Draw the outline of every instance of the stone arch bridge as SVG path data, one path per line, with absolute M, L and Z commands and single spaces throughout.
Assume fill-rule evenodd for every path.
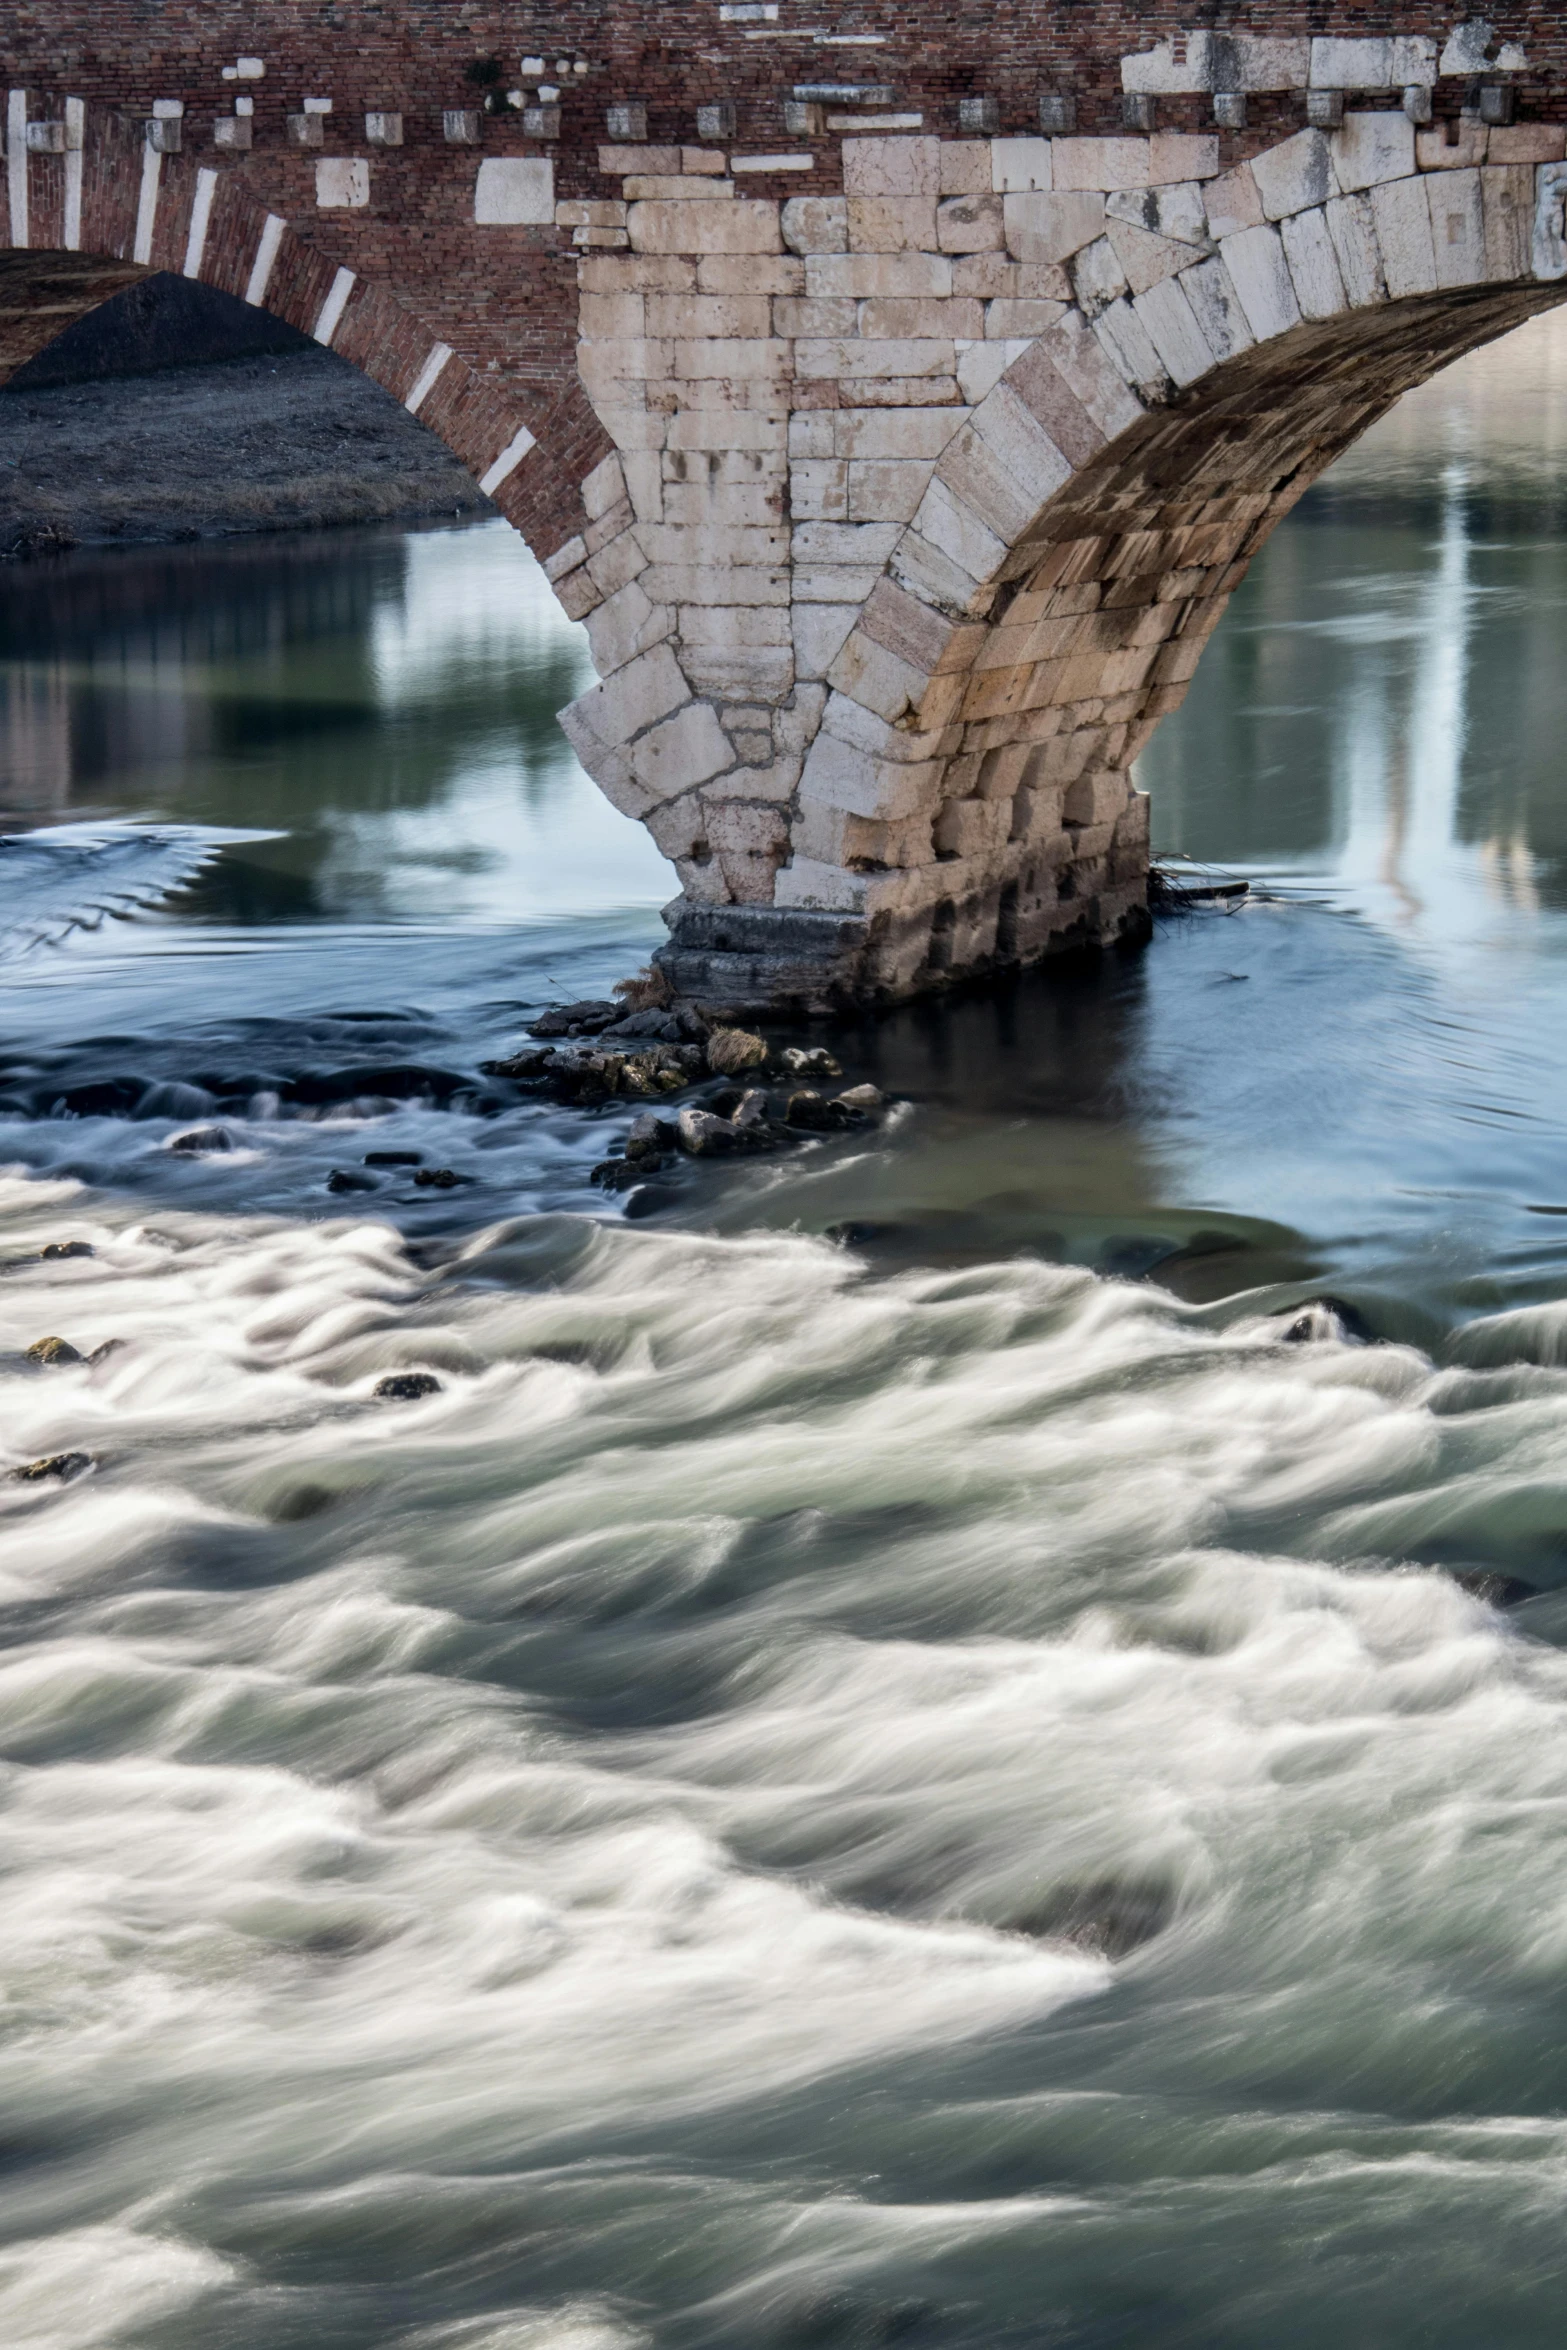
M 1251 554 L 1319 472 L 1407 387 L 1567 294 L 1567 23 L 1542 5 L 1462 21 L 1407 7 L 1172 6 L 910 0 L 462 1 L 26 0 L 0 29 L 5 94 L 0 379 L 84 311 L 147 270 L 176 270 L 272 310 L 358 363 L 452 446 L 531 544 L 568 613 L 586 622 L 601 681 L 561 716 L 583 763 L 616 805 L 644 822 L 681 877 L 663 962 L 680 993 L 738 1008 L 890 1000 L 1071 945 L 1134 936 L 1146 925 L 1147 809 L 1128 772 L 1155 724 L 1177 704 Z

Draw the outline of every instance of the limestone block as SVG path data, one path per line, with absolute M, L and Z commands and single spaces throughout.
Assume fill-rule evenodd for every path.
M 698 291 L 712 295 L 745 295 L 798 296 L 804 292 L 804 264 L 795 256 L 705 255 L 696 262 Z
M 672 370 L 667 346 L 660 342 L 627 337 L 579 344 L 577 348 L 577 368 L 591 397 L 601 386 L 607 388 L 613 401 L 621 380 L 629 378 L 642 385 L 667 378 Z
M 1275 220 L 1322 204 L 1336 190 L 1327 137 L 1318 129 L 1308 129 L 1251 158 L 1251 169 L 1266 219 Z
M 932 836 L 936 852 L 941 855 L 982 856 L 1003 846 L 1009 836 L 1011 820 L 1011 802 L 970 799 L 945 801 L 937 815 Z
M 1133 308 L 1172 380 L 1182 386 L 1195 382 L 1212 368 L 1215 358 L 1179 279 L 1166 278 L 1135 298 Z
M 711 706 L 705 702 L 688 700 L 683 708 L 650 728 L 631 746 L 630 761 L 635 778 L 661 799 L 671 797 L 735 765 L 734 752 Z
M 995 595 L 992 581 L 976 582 L 960 563 L 911 525 L 901 538 L 889 566 L 894 582 L 938 610 L 960 618 L 977 617 L 989 609 Z
M 1367 190 L 1380 183 L 1415 173 L 1414 127 L 1402 112 L 1347 113 L 1340 129 L 1329 140 L 1333 168 L 1340 190 L 1346 194 Z
M 828 865 L 796 852 L 790 863 L 779 869 L 773 902 L 778 906 L 858 913 L 863 908 L 868 890 L 867 877 L 839 866 Z
M 1261 342 L 1300 323 L 1300 312 L 1278 228 L 1265 224 L 1222 239 L 1220 250 L 1254 337 Z
M 685 408 L 667 418 L 667 448 L 679 451 L 737 451 L 776 452 L 781 458 L 786 450 L 789 419 L 786 413 L 772 411 L 769 403 L 768 412 L 750 411 L 719 415 Z
M 880 376 L 906 380 L 952 374 L 956 363 L 952 341 L 881 339 L 863 342 L 853 338 L 803 339 L 793 346 L 795 372 L 803 379 L 823 377 L 852 380 Z
M 943 252 L 962 254 L 1001 249 L 1004 241 L 1002 200 L 993 193 L 948 198 L 939 203 L 937 213 L 937 237 L 940 248 Z
M 788 610 L 776 607 L 729 607 L 695 606 L 681 608 L 679 618 L 682 662 L 688 646 L 730 650 L 785 647 L 793 643 Z
M 599 597 L 611 597 L 631 579 L 638 576 L 648 568 L 647 558 L 641 549 L 633 530 L 622 534 L 592 557 L 586 567 Z
M 1324 216 L 1334 248 L 1349 305 L 1353 307 L 1369 307 L 1386 299 L 1386 289 L 1370 200 L 1364 193 L 1332 199 L 1324 208 Z
M 1143 188 L 1149 184 L 1150 141 L 1139 138 L 1061 138 L 1052 143 L 1052 184 L 1055 190 L 1107 190 Z M 1196 176 L 1185 172 L 1172 176 Z
M 1018 260 L 1030 263 L 1062 263 L 1104 234 L 1105 198 L 1096 192 L 1084 191 L 1061 195 L 1008 195 L 1003 202 L 1004 227 L 1007 249 Z
M 602 676 L 609 676 L 631 660 L 660 643 L 673 632 L 674 616 L 666 607 L 653 606 L 635 579 L 601 604 L 586 622 L 594 664 Z
M 941 141 L 939 166 L 940 174 L 939 193 L 943 196 L 970 195 L 987 192 L 992 188 L 991 143 L 985 140 Z
M 943 453 L 937 477 L 1006 545 L 1021 537 L 1054 493 L 1072 476 L 1072 465 L 1020 394 L 1003 382 L 976 411 Z M 921 526 L 926 537 L 937 537 L 923 512 Z M 947 550 L 966 562 L 965 550 L 949 545 Z
M 1091 320 L 1128 291 L 1126 278 L 1115 250 L 1108 237 L 1103 237 L 1083 249 L 1073 260 L 1070 272 L 1076 300 L 1084 316 Z
M 1095 334 L 1082 320 L 1070 312 L 1041 338 L 1039 347 L 1107 440 L 1142 420 L 1144 409 Z M 1071 446 L 1053 417 L 1045 413 L 1031 393 L 1026 394 L 1061 445 L 1071 455 Z
M 948 407 L 886 411 L 840 410 L 828 419 L 834 452 L 855 459 L 935 460 L 963 420 L 961 412 Z
M 638 339 L 645 335 L 645 296 L 632 292 L 601 294 L 582 292 L 578 298 L 578 335 L 584 341 Z
M 1567 170 L 1558 165 L 1545 165 L 1537 169 L 1537 192 L 1531 239 L 1531 265 L 1534 276 L 1544 282 L 1555 282 L 1567 275 Z
M 693 201 L 734 199 L 736 193 L 733 181 L 662 175 L 627 176 L 624 183 L 624 196 L 627 201 L 670 199 Z
M 678 528 L 705 531 L 716 525 L 768 526 L 782 517 L 784 480 L 780 477 L 744 483 L 715 481 L 703 479 L 667 482 L 664 487 L 664 520 Z
M 570 707 L 581 726 L 608 746 L 624 744 L 689 700 L 687 684 L 672 651 L 663 643 L 620 668 L 615 675 L 578 698 Z
M 1451 121 L 1417 131 L 1415 143 L 1417 167 L 1422 171 L 1441 171 L 1477 167 L 1486 161 L 1489 131 L 1476 115 L 1466 112 L 1457 119 L 1458 139 L 1450 144 L 1448 137 Z
M 1009 345 L 1028 342 L 1042 333 L 1063 315 L 1067 304 L 1058 300 L 996 300 L 985 305 L 984 332 L 987 341 L 1003 341 Z
M 737 338 L 768 338 L 773 331 L 772 306 L 768 296 L 756 294 L 718 296 L 689 293 L 668 293 L 643 296 L 647 322 L 646 331 L 651 335 L 672 340 L 712 337 Z
M 1437 279 L 1425 179 L 1416 177 L 1379 183 L 1370 190 L 1370 200 L 1389 296 L 1394 299 L 1435 290 Z
M 1169 397 L 1171 385 L 1167 370 L 1141 320 L 1127 301 L 1122 298 L 1108 306 L 1094 323 L 1093 330 L 1102 347 L 1126 383 L 1150 403 L 1161 403 Z
M 796 675 L 798 679 L 823 679 L 833 664 L 856 620 L 857 608 L 854 604 L 797 603 L 793 606 L 792 619 Z
M 912 520 L 930 476 L 930 464 L 911 461 L 873 460 L 848 463 L 848 515 L 851 520 L 871 522 L 893 520 L 901 522 Z
M 624 472 L 619 457 L 612 455 L 605 459 L 586 476 L 582 484 L 582 495 L 584 508 L 590 520 L 597 520 L 625 497 L 626 488 Z
M 1195 180 L 1147 190 L 1113 192 L 1104 199 L 1107 219 L 1121 220 L 1152 235 L 1211 251 L 1207 213 L 1202 186 Z
M 630 144 L 602 144 L 598 150 L 598 168 L 601 174 L 609 177 L 662 172 L 678 172 L 680 168 L 680 149 L 674 145 Z
M 790 198 L 782 207 L 781 226 L 783 241 L 792 252 L 801 256 L 820 253 L 841 254 L 848 251 L 848 212 L 844 197 L 811 197 Z
M 848 297 L 818 298 L 779 298 L 773 305 L 773 332 L 784 339 L 819 339 L 856 333 L 859 323 L 859 305 Z
M 1487 256 L 1480 173 L 1478 169 L 1452 171 L 1427 179 L 1426 190 L 1437 285 L 1445 287 L 1480 283 L 1487 277 Z
M 679 200 L 642 202 L 631 205 L 627 224 L 633 250 L 655 254 L 775 254 L 782 248 L 776 203 L 739 199 L 724 203 Z
M 830 459 L 797 461 L 791 465 L 790 478 L 791 513 L 796 520 L 820 519 L 843 520 L 848 518 L 848 466 L 845 460 Z
M 656 522 L 662 519 L 662 461 L 656 450 L 622 451 L 622 465 L 630 500 L 638 522 Z
M 1114 823 L 1125 814 L 1130 788 L 1125 774 L 1114 770 L 1095 769 L 1083 774 L 1067 787 L 1063 800 L 1063 821 L 1068 824 L 1096 828 Z
M 1481 173 L 1487 276 L 1493 281 L 1505 281 L 1528 276 L 1531 266 L 1531 246 L 1535 197 L 1535 171 L 1527 166 L 1486 166 Z
M 1281 235 L 1302 317 L 1319 320 L 1333 316 L 1347 306 L 1347 296 L 1323 208 L 1317 208 L 1290 216 L 1281 223 Z
M 669 343 L 672 375 L 679 380 L 720 377 L 733 382 L 763 379 L 786 381 L 794 374 L 790 345 L 769 336 L 762 338 L 715 338 Z
M 858 298 L 946 295 L 953 290 L 953 262 L 943 255 L 914 252 L 809 256 L 805 263 L 805 293 L 811 298 Z
M 1205 190 L 1207 216 L 1212 237 L 1220 239 L 1263 224 L 1262 200 L 1250 164 L 1241 164 L 1210 183 Z
M 1009 543 L 1001 530 L 993 527 L 968 501 L 939 478 L 932 479 L 914 519 L 914 527 L 922 539 L 949 560 L 973 583 L 993 581 L 1006 559 Z M 942 463 L 951 462 L 951 451 Z
M 555 584 L 555 596 L 568 617 L 575 621 L 584 621 L 602 599 L 602 594 L 588 569 L 584 567 L 568 574 Z
M 842 144 L 843 184 L 848 198 L 898 198 L 936 196 L 940 191 L 940 143 L 935 137 L 880 136 L 865 138 L 845 138 Z
M 624 752 L 603 744 L 575 719 L 570 707 L 558 714 L 560 724 L 580 762 L 613 807 L 635 820 L 647 820 L 658 808 L 657 796 L 633 776 L 629 758 Z
M 1535 165 L 1563 160 L 1567 150 L 1567 132 L 1563 128 L 1534 123 L 1492 126 L 1489 132 L 1486 161 L 1490 165 Z
M 962 400 L 969 407 L 977 406 L 994 388 L 1005 373 L 1019 347 L 1004 339 L 986 340 L 960 346 L 957 358 L 957 380 Z
M 1233 283 L 1222 259 L 1216 256 L 1185 271 L 1179 281 L 1185 291 L 1203 335 L 1218 360 L 1225 360 L 1252 346 L 1254 339 Z
M 792 414 L 788 424 L 788 450 L 790 461 L 831 458 L 837 451 L 836 427 L 838 419 L 835 411 L 814 410 Z
M 809 803 L 879 821 L 896 821 L 931 813 L 939 793 L 943 764 L 901 765 L 882 761 L 822 731 L 806 753 L 799 789 L 801 807 Z
M 647 829 L 662 853 L 672 860 L 690 857 L 707 836 L 707 813 L 699 790 L 694 789 L 654 808 L 647 818 Z
M 696 261 L 684 257 L 595 254 L 585 256 L 578 264 L 579 284 L 583 291 L 601 293 L 696 290 Z
M 847 201 L 850 251 L 879 253 L 906 250 L 934 251 L 937 244 L 934 195 L 926 197 L 849 197 Z
M 1128 289 L 1135 296 L 1190 265 L 1193 255 L 1190 245 L 1153 234 L 1129 222 L 1113 217 L 1107 220 L 1107 240 L 1112 248 Z
M 806 523 L 795 527 L 789 544 L 794 562 L 815 565 L 835 563 L 856 566 L 885 564 L 899 537 L 893 525 L 848 526 Z
M 892 723 L 917 706 L 928 679 L 920 668 L 857 628 L 848 638 L 828 674 L 827 682 L 839 693 Z
M 475 185 L 474 218 L 478 224 L 553 226 L 555 206 L 553 164 L 545 158 L 487 157 L 480 163 Z M 317 165 L 317 178 L 328 165 Z
M 731 649 L 682 646 L 681 663 L 694 691 L 727 702 L 754 696 L 769 701 L 783 697 L 791 689 L 794 679 L 792 649 Z M 747 759 L 755 755 L 747 744 L 736 740 L 736 754 Z
M 788 605 L 792 580 L 787 566 L 743 565 L 696 562 L 665 562 L 653 562 L 639 577 L 651 601 L 682 605 Z
M 825 864 L 863 870 L 868 866 L 918 866 L 930 863 L 933 853 L 930 818 L 921 816 L 891 824 L 877 823 L 816 802 L 805 802 L 791 836 L 796 853 Z
M 1047 138 L 997 138 L 990 142 L 990 176 L 985 184 L 997 194 L 1037 191 L 1049 192 L 1053 185 L 1051 143 Z
M 1148 141 L 1147 181 L 1150 186 L 1187 181 L 1211 180 L 1219 174 L 1219 141 L 1214 134 L 1156 133 Z
M 639 526 L 639 539 L 652 562 L 719 567 L 730 563 L 742 567 L 781 564 L 787 560 L 791 535 L 786 528 L 715 524 L 699 527 L 646 523 Z M 716 599 L 703 597 L 697 600 L 708 602 Z
M 792 575 L 792 596 L 795 604 L 850 604 L 859 608 L 874 589 L 882 572 L 882 566 L 840 564 L 813 565 L 797 563 Z
M 859 306 L 858 331 L 862 337 L 875 340 L 912 339 L 978 338 L 983 332 L 983 310 L 977 299 L 954 297 L 947 299 L 899 297 L 871 298 Z

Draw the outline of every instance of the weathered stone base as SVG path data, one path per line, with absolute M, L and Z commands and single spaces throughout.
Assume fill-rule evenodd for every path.
M 671 939 L 652 957 L 677 999 L 713 1016 L 795 1018 L 859 1014 L 992 977 L 1073 949 L 1143 944 L 1150 933 L 1145 872 L 1084 897 L 1062 897 L 1054 885 L 1025 896 L 1022 877 L 964 899 L 943 898 L 917 912 L 834 912 L 749 905 L 710 905 L 677 898 L 663 910 Z

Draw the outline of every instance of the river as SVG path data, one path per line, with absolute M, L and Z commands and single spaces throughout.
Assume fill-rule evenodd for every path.
M 586 680 L 584 649 L 504 524 L 77 555 L 1 573 L 0 1467 L 79 1450 L 89 1474 L 0 1484 L 1 2340 L 21 2350 L 1314 2350 L 1554 2346 L 1561 2327 L 1567 2035 L 1567 328 L 1545 321 L 1453 370 L 1378 426 L 1276 533 L 1143 767 L 1162 857 L 1248 878 L 1251 896 L 1161 918 L 1153 947 L 844 1032 L 833 1049 L 895 1099 L 883 1124 L 769 1161 L 683 1167 L 622 1204 L 587 1181 L 628 1117 L 497 1098 L 478 1072 L 545 1004 L 603 990 L 657 944 L 668 869 L 577 771 L 550 715 Z M 40 1369 L 23 1350 L 51 1334 L 97 1360 Z M 440 1381 L 413 1403 L 372 1397 L 398 1371 Z M 424 1189 L 389 1149 L 464 1179 Z M 168 1147 L 206 1121 L 230 1149 Z

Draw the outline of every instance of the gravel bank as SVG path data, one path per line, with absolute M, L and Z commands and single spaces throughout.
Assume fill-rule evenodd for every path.
M 492 510 L 466 469 L 397 403 L 346 362 L 314 348 L 112 380 L 0 392 L 0 560 L 19 560 L 76 545 L 176 541 L 254 532 Z

